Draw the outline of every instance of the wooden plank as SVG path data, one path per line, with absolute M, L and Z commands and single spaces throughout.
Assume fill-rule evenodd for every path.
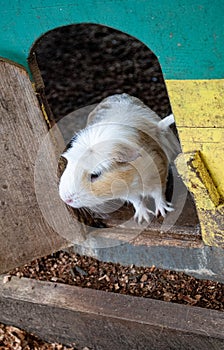
M 224 115 L 223 111 L 224 105 L 223 97 L 224 89 L 224 79 L 211 79 L 209 80 L 174 80 L 166 81 L 166 83 L 177 125 L 183 153 L 176 160 L 176 164 L 179 172 L 190 192 L 193 194 L 196 205 L 201 227 L 201 231 L 204 244 L 224 248 L 224 236 L 223 232 L 224 226 L 224 183 L 223 172 L 224 132 Z
M 65 285 L 61 284 L 37 281 L 29 279 L 13 277 L 11 281 L 4 284 L 2 275 L 0 281 L 0 322 L 14 325 L 35 333 L 43 339 L 53 342 L 58 341 L 68 345 L 75 344 L 81 348 L 85 346 L 99 350 L 154 349 L 162 350 L 177 349 L 202 349 L 206 350 L 219 349 L 224 349 L 224 313 L 211 310 L 164 302 L 145 298 L 141 298 Z
M 222 175 L 222 171 L 224 144 L 224 102 L 223 98 L 224 90 L 224 79 L 215 80 L 174 80 L 166 81 L 168 91 L 180 138 L 182 147 L 184 153 L 190 152 L 201 151 L 205 163 L 209 170 L 211 176 L 216 185 L 220 195 L 224 196 L 224 180 Z M 196 202 L 200 202 L 200 196 L 196 198 Z
M 43 256 L 69 245 L 67 241 L 55 232 L 45 220 L 42 214 L 38 204 L 35 192 L 35 164 L 37 155 L 40 145 L 47 133 L 47 128 L 36 97 L 27 73 L 21 67 L 13 65 L 8 62 L 1 61 L 0 64 L 0 129 L 1 133 L 0 144 L 1 153 L 0 166 L 0 177 L 1 181 L 0 192 L 1 207 L 0 220 L 0 272 L 3 272 L 25 263 L 37 257 Z M 50 202 L 51 187 L 48 182 L 48 190 L 46 190 L 46 196 Z
M 224 206 L 222 202 L 222 197 L 217 190 L 210 173 L 206 167 L 200 152 L 191 152 L 179 155 L 176 161 L 180 173 L 186 184 L 194 196 L 197 204 L 198 214 L 200 220 L 203 242 L 207 245 L 215 247 L 224 248 Z

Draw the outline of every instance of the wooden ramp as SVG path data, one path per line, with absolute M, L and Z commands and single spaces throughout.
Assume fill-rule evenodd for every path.
M 0 272 L 6 271 L 36 258 L 58 250 L 68 245 L 68 242 L 56 233 L 45 221 L 39 207 L 35 193 L 34 182 L 35 163 L 38 150 L 43 139 L 47 133 L 47 128 L 31 83 L 28 75 L 22 67 L 16 66 L 8 62 L 0 61 L 0 130 L 1 134 L 0 143 L 1 154 L 0 165 L 0 183 L 1 181 L 0 192 L 1 209 L 0 216 Z

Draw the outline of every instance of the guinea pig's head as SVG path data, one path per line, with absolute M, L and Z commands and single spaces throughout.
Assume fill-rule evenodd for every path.
M 88 208 L 96 208 L 100 205 L 109 200 L 115 199 L 126 198 L 129 189 L 137 180 L 137 173 L 133 163 L 137 158 L 141 156 L 139 149 L 134 143 L 130 142 L 130 135 L 126 135 L 112 126 L 93 126 L 88 127 L 80 132 L 71 143 L 71 146 L 62 156 L 67 159 L 67 165 L 61 177 L 59 185 L 59 194 L 62 200 L 69 205 L 75 208 L 87 207 Z

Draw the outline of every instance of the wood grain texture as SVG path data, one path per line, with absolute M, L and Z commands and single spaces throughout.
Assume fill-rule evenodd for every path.
M 38 150 L 43 139 L 47 133 L 47 128 L 30 81 L 28 75 L 23 69 L 8 62 L 0 61 L 0 130 L 1 134 L 0 143 L 1 154 L 0 165 L 0 203 L 1 207 L 0 218 L 0 272 L 3 272 L 25 263 L 37 257 L 43 256 L 68 245 L 68 242 L 57 234 L 45 221 L 39 208 L 35 193 L 34 182 L 34 178 L 35 162 Z
M 3 284 L 3 277 L 0 277 L 0 306 L 1 310 L 0 321 L 6 324 L 11 324 L 33 332 L 43 339 L 53 342 L 58 341 L 68 345 L 74 343 L 81 348 L 86 346 L 92 349 L 103 350 L 124 350 L 137 349 L 163 350 L 187 349 L 220 350 L 224 349 L 224 314 L 217 311 L 164 302 L 145 298 L 140 298 L 100 291 L 53 283 L 43 282 L 22 278 L 13 277 L 10 282 Z

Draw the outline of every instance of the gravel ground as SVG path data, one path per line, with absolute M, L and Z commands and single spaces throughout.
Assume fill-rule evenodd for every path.
M 12 326 L 7 326 L 0 323 L 0 349 L 3 350 L 79 350 L 74 347 L 67 347 L 60 344 L 54 343 L 50 344 L 43 341 L 34 335 L 26 332 L 17 328 Z M 84 348 L 83 350 L 88 350 L 88 348 Z
M 63 28 L 55 32 L 50 32 L 47 39 L 38 42 L 35 51 L 45 84 L 45 91 L 51 109 L 56 120 L 58 120 L 75 109 L 98 102 L 108 95 L 125 92 L 137 96 L 162 117 L 168 115 L 171 109 L 160 67 L 156 58 L 144 45 L 134 39 L 112 29 L 93 25 L 78 25 Z M 58 252 L 47 257 L 36 260 L 26 266 L 13 270 L 11 274 L 44 280 L 75 285 L 87 288 L 91 288 L 141 297 L 147 297 L 172 302 L 214 309 L 224 311 L 224 285 L 216 282 L 199 280 L 181 273 L 159 269 L 153 266 L 147 268 L 132 266 L 127 267 L 116 264 L 103 263 L 95 259 L 66 252 Z M 0 349 L 23 349 L 27 350 L 34 349 L 70 349 L 58 344 L 48 344 L 25 332 L 10 326 L 0 325 Z
M 194 306 L 197 306 L 224 311 L 224 284 L 212 281 L 200 280 L 180 272 L 159 269 L 154 266 L 146 268 L 134 266 L 123 266 L 119 264 L 114 264 L 102 262 L 90 257 L 78 255 L 68 251 L 66 252 L 58 252 L 47 257 L 38 259 L 23 267 L 14 269 L 10 274 L 20 277 L 27 277 L 42 280 L 68 284 L 82 287 L 135 296 L 138 297 L 144 297 Z

